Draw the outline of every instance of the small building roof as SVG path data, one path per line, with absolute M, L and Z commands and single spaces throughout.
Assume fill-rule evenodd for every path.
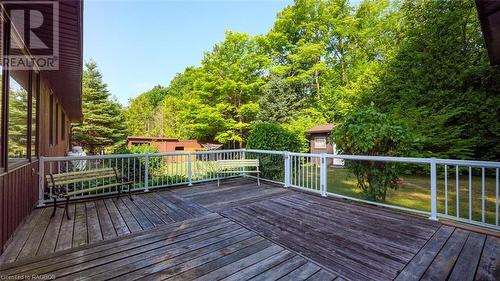
M 307 133 L 311 134 L 318 133 L 328 133 L 332 131 L 335 126 L 334 124 L 328 123 L 330 124 L 326 124 L 318 125 L 308 130 Z
M 128 136 L 127 139 L 128 141 L 137 140 L 158 141 L 180 141 L 176 138 L 160 137 L 136 136 Z

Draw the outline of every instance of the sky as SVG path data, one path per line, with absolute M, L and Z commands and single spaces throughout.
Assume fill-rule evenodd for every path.
M 245 32 L 251 35 L 264 34 L 272 27 L 278 12 L 292 2 L 287 0 L 259 0 L 249 1 L 227 0 L 210 1 L 206 0 L 169 1 L 151 0 L 147 1 L 87 0 L 84 6 L 84 61 L 92 59 L 97 63 L 110 92 L 122 105 L 126 105 L 129 99 L 157 85 L 167 86 L 176 73 L 182 72 L 187 66 L 198 66 L 205 52 L 210 51 L 215 44 L 223 40 L 225 30 Z

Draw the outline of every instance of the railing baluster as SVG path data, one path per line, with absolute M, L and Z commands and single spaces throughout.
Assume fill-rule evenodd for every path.
M 436 160 L 435 158 L 431 158 L 430 164 L 431 174 L 431 215 L 430 219 L 435 220 L 437 220 L 437 179 L 436 164 Z
M 314 161 L 314 183 L 316 187 L 316 189 L 317 189 L 321 188 L 318 186 L 318 177 L 319 179 L 318 170 L 318 162 L 316 161 Z M 317 160 L 316 158 L 315 160 Z
M 39 186 L 38 203 L 38 207 L 41 207 L 45 205 L 44 201 L 45 197 L 45 159 L 42 155 L 39 158 L 39 167 L 38 171 L 39 175 L 38 181 L 39 179 Z M 498 172 L 497 170 L 497 174 L 498 176 Z
M 456 204 L 456 217 L 459 218 L 460 216 L 460 211 L 459 196 L 460 192 L 459 179 L 459 167 L 457 164 L 456 169 Z
M 499 168 L 496 168 L 495 179 L 495 195 L 496 199 L 495 210 L 495 223 L 498 227 L 499 223 Z
M 149 188 L 149 154 L 146 154 L 145 159 L 144 176 L 144 184 L 145 190 L 143 191 L 147 192 L 149 191 L 148 186 Z
M 321 156 L 321 170 L 320 168 L 321 182 L 320 187 L 321 191 L 321 195 L 326 197 L 326 175 L 326 156 L 327 155 L 323 154 Z
M 472 168 L 473 167 L 469 166 L 469 178 L 468 185 L 469 191 L 468 189 L 469 197 L 469 220 L 472 220 Z
M 188 156 L 188 164 L 187 162 L 188 168 L 187 166 L 188 172 L 188 185 L 191 186 L 192 186 L 192 164 L 191 153 L 189 153 Z
M 447 169 L 447 165 L 444 165 L 444 176 L 445 194 L 445 214 L 448 215 L 448 180 Z
M 482 168 L 482 199 L 481 197 L 482 203 L 482 221 L 484 224 L 485 220 L 485 168 Z
M 285 168 L 284 175 L 284 186 L 286 187 L 290 187 L 291 177 L 291 164 L 290 153 L 287 151 L 285 151 L 284 154 L 284 170 Z

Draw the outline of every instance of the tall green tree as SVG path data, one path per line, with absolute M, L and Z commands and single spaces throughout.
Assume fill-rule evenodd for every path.
M 197 98 L 218 110 L 224 117 L 225 122 L 223 130 L 218 132 L 214 138 L 223 143 L 234 143 L 242 147 L 251 124 L 255 119 L 258 108 L 256 102 L 262 91 L 262 87 L 265 82 L 263 78 L 265 68 L 269 63 L 268 58 L 261 53 L 256 38 L 251 37 L 245 33 L 226 32 L 225 40 L 214 46 L 213 50 L 205 54 L 199 76 L 195 83 L 195 89 Z M 212 110 L 208 107 L 203 110 Z
M 489 66 L 476 12 L 474 2 L 465 0 L 453 1 L 403 1 L 399 8 L 401 27 L 396 53 L 383 70 L 380 81 L 375 88 L 366 95 L 367 102 L 374 102 L 379 109 L 390 114 L 393 119 L 403 120 L 415 134 L 421 135 L 422 140 L 421 155 L 448 158 L 474 158 L 486 160 L 500 160 L 500 87 L 500 69 Z
M 123 143 L 127 135 L 126 125 L 121 106 L 117 101 L 112 99 L 105 83 L 103 82 L 102 75 L 99 71 L 95 62 L 91 60 L 85 64 L 83 75 L 83 121 L 73 126 L 73 140 L 76 144 L 80 145 L 91 154 L 97 154 L 102 152 L 107 148 L 121 142 Z
M 159 85 L 141 94 L 137 97 L 129 101 L 129 104 L 124 113 L 128 129 L 130 134 L 138 136 L 164 136 L 165 124 L 160 112 L 158 112 L 157 108 L 163 101 L 167 94 L 167 89 Z

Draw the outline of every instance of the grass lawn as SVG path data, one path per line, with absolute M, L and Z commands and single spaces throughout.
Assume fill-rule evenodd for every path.
M 404 185 L 396 190 L 389 189 L 385 203 L 419 210 L 430 211 L 430 177 L 423 175 L 406 175 L 401 177 Z M 364 199 L 361 190 L 356 187 L 357 179 L 345 169 L 339 168 L 330 168 L 327 177 L 327 191 L 356 198 Z M 492 177 L 485 177 L 485 222 L 495 224 L 495 179 Z M 463 175 L 459 177 L 459 217 L 469 219 L 469 208 L 468 175 Z M 482 206 L 481 197 L 481 177 L 473 177 L 472 182 L 472 218 L 477 221 L 481 221 L 481 210 Z M 449 174 L 448 181 L 448 214 L 456 217 L 456 189 L 455 174 Z M 444 178 L 438 178 L 438 212 L 445 213 L 445 187 Z

